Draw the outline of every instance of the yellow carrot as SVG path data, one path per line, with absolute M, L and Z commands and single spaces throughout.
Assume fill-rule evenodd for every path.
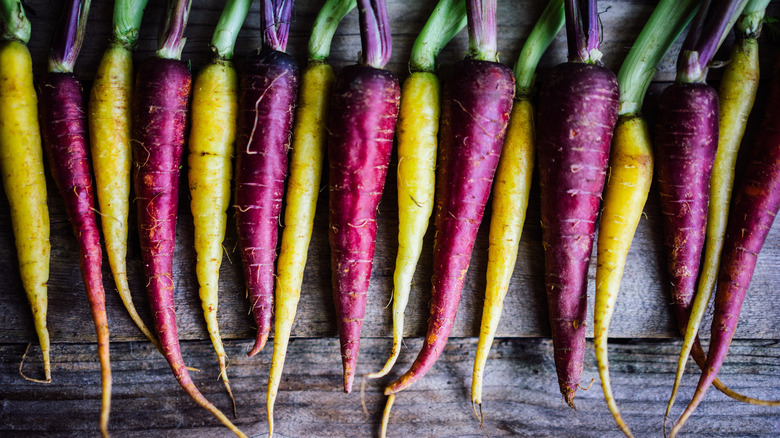
M 410 69 L 414 72 L 403 82 L 396 133 L 398 144 L 398 157 L 397 180 L 399 222 L 398 227 L 398 250 L 394 274 L 392 346 L 388 359 L 382 369 L 366 376 L 372 378 L 384 377 L 391 370 L 399 355 L 404 330 L 404 312 L 408 302 L 413 278 L 422 249 L 424 237 L 434 205 L 436 155 L 440 113 L 440 84 L 435 72 L 435 57 L 440 51 L 466 24 L 465 2 L 461 0 L 440 0 L 415 42 L 411 55 Z
M 594 312 L 594 341 L 599 373 L 608 407 L 619 427 L 627 436 L 631 436 L 631 432 L 619 413 L 611 388 L 608 367 L 607 344 L 609 323 L 613 314 L 628 253 L 632 239 L 639 222 L 649 191 L 653 174 L 653 158 L 649 132 L 646 121 L 638 114 L 620 117 L 615 129 L 609 162 L 610 172 L 603 195 L 604 199 L 597 246 L 596 294 Z
M 114 19 L 114 36 L 98 67 L 90 94 L 88 106 L 88 119 L 92 162 L 95 176 L 95 184 L 108 260 L 118 293 L 132 320 L 156 348 L 161 351 L 158 341 L 140 317 L 134 305 L 128 283 L 126 264 L 132 159 L 130 142 L 131 124 L 131 99 L 134 79 L 131 48 L 135 40 L 146 0 L 120 0 L 115 4 Z
M 274 429 L 273 412 L 286 356 L 287 348 L 300 296 L 309 243 L 311 238 L 317 201 L 319 195 L 327 135 L 326 124 L 331 91 L 335 78 L 332 68 L 325 61 L 329 54 L 332 38 L 338 25 L 343 17 L 356 7 L 356 0 L 328 0 L 317 16 L 309 43 L 309 62 L 302 76 L 293 128 L 284 220 L 280 252 L 277 262 L 277 276 L 275 288 L 275 319 L 273 352 L 268 384 L 266 406 L 269 425 L 269 437 L 273 435 Z
M 220 375 L 231 398 L 233 397 L 226 369 L 226 356 L 219 331 L 217 318 L 219 269 L 221 265 L 227 217 L 226 211 L 229 205 L 232 173 L 232 159 L 235 144 L 238 107 L 237 91 L 238 87 L 237 74 L 229 61 L 211 63 L 198 74 L 193 87 L 192 110 L 192 127 L 189 138 L 189 184 L 194 227 L 194 244 L 197 256 L 196 273 L 200 287 L 199 292 L 208 332 L 217 355 L 220 369 Z
M 238 32 L 245 19 L 252 0 L 230 0 L 226 4 L 215 31 L 211 44 L 216 56 L 198 75 L 193 86 L 191 117 L 192 126 L 189 138 L 188 173 L 194 228 L 194 246 L 197 254 L 196 273 L 200 287 L 199 293 L 209 335 L 218 358 L 221 378 L 233 403 L 234 416 L 236 407 L 226 370 L 227 358 L 219 332 L 217 319 L 219 272 L 221 264 L 227 217 L 231 194 L 232 164 L 236 140 L 238 119 L 238 75 L 230 61 Z
M 18 40 L 0 41 L 0 170 L 2 174 L 3 184 L 10 206 L 11 219 L 16 245 L 22 283 L 32 309 L 35 329 L 38 336 L 43 358 L 45 382 L 51 382 L 50 361 L 49 357 L 50 343 L 46 322 L 47 308 L 47 282 L 49 275 L 50 244 L 49 239 L 49 220 L 41 138 L 38 121 L 37 98 L 33 84 L 32 64 L 29 52 L 25 44 Z M 22 11 L 20 2 L 17 7 Z M 27 33 L 29 39 L 29 23 Z
M 489 236 L 487 279 L 480 334 L 474 362 L 471 393 L 472 404 L 481 407 L 484 370 L 501 315 L 504 301 L 514 269 L 528 202 L 536 153 L 534 109 L 531 99 L 536 68 L 542 55 L 560 30 L 564 21 L 563 0 L 554 0 L 549 2 L 529 36 L 516 63 L 514 70 L 516 81 L 517 93 L 512 110 L 501 156 L 494 180 L 492 212 Z

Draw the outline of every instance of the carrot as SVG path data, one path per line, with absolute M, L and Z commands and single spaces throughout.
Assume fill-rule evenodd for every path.
M 335 76 L 331 67 L 326 62 L 335 30 L 343 17 L 356 6 L 356 0 L 328 0 L 317 16 L 309 42 L 309 59 L 307 68 L 303 71 L 293 130 L 289 175 L 284 216 L 284 227 L 281 239 L 281 250 L 278 258 L 275 294 L 275 318 L 273 351 L 267 391 L 266 406 L 269 425 L 269 437 L 274 433 L 273 410 L 282 374 L 288 344 L 300 296 L 308 248 L 312 233 L 314 217 L 320 186 L 325 149 L 327 110 Z
M 563 26 L 564 19 L 563 0 L 550 1 L 530 34 L 515 65 L 514 72 L 517 90 L 501 155 L 495 177 L 489 240 L 486 292 L 480 332 L 473 369 L 471 395 L 472 404 L 480 407 L 480 422 L 481 416 L 483 375 L 488 356 L 497 328 L 515 264 L 528 202 L 535 158 L 535 144 L 534 107 L 532 102 L 536 67 L 542 55 Z
M 158 350 L 162 351 L 158 341 L 140 317 L 134 305 L 128 283 L 126 263 L 128 232 L 128 218 L 130 202 L 132 152 L 130 144 L 131 129 L 132 63 L 132 49 L 136 42 L 143 12 L 148 0 L 117 0 L 114 7 L 113 34 L 108 48 L 101 59 L 90 93 L 88 108 L 89 139 L 98 203 L 108 259 L 118 293 L 133 322 Z
M 190 0 L 178 0 L 169 4 L 160 38 L 157 54 L 144 62 L 139 69 L 133 99 L 133 117 L 132 140 L 135 169 L 134 180 L 142 258 L 151 308 L 158 339 L 163 347 L 163 353 L 179 383 L 195 402 L 210 412 L 238 436 L 245 436 L 230 420 L 204 397 L 194 384 L 184 364 L 178 340 L 173 296 L 174 292 L 172 265 L 175 242 L 175 230 L 178 199 L 179 174 L 184 146 L 188 102 L 191 85 L 191 75 L 187 65 L 180 60 L 183 43 L 182 36 L 185 28 L 190 5 Z
M 617 425 L 628 436 L 632 436 L 629 428 L 620 415 L 611 387 L 607 347 L 609 326 L 617 299 L 629 249 L 637 226 L 641 218 L 650 188 L 653 174 L 653 156 L 649 129 L 641 111 L 645 94 L 661 60 L 691 19 L 698 5 L 695 1 L 661 0 L 632 47 L 617 76 L 620 91 L 618 119 L 614 134 L 609 162 L 610 172 L 605 185 L 597 249 L 596 290 L 594 313 L 594 341 L 599 373 L 606 403 Z
M 65 13 L 55 36 L 49 59 L 48 71 L 40 87 L 40 115 L 44 144 L 55 183 L 64 202 L 67 215 L 72 225 L 79 247 L 81 271 L 97 335 L 102 387 L 102 404 L 100 418 L 100 429 L 103 436 L 107 438 L 111 398 L 112 381 L 110 364 L 109 333 L 102 276 L 102 253 L 95 211 L 95 203 L 87 138 L 86 106 L 81 85 L 73 70 L 84 36 L 90 0 L 69 0 L 65 5 Z
M 274 264 L 278 237 L 278 225 L 287 170 L 287 157 L 299 79 L 298 67 L 293 57 L 284 51 L 286 47 L 293 2 L 284 0 L 262 0 L 261 5 L 264 40 L 262 49 L 247 60 L 241 74 L 240 87 L 235 199 L 236 220 L 247 291 L 257 330 L 255 343 L 248 355 L 252 356 L 262 350 L 270 333 L 274 285 Z
M 554 357 L 560 389 L 566 403 L 574 409 L 573 400 L 581 378 L 585 345 L 586 292 L 588 264 L 592 249 L 596 220 L 605 180 L 611 140 L 618 113 L 618 84 L 614 74 L 600 65 L 598 21 L 595 0 L 580 3 L 574 0 L 565 0 L 565 18 L 570 62 L 555 67 L 540 91 L 537 139 L 541 198 L 542 242 L 545 254 L 545 281 L 554 349 Z
M 345 67 L 338 72 L 334 85 L 329 112 L 328 128 L 329 200 L 329 234 L 333 290 L 342 357 L 344 392 L 349 393 L 353 384 L 360 340 L 360 332 L 364 318 L 376 236 L 376 212 L 383 190 L 390 158 L 400 96 L 398 80 L 388 71 L 383 69 L 391 54 L 390 32 L 385 0 L 358 0 L 358 6 L 362 45 L 362 63 Z
M 394 276 L 393 307 L 393 338 L 391 350 L 388 360 L 380 371 L 368 375 L 369 378 L 378 378 L 387 374 L 392 368 L 398 357 L 403 337 L 404 313 L 409 297 L 414 272 L 422 250 L 423 238 L 428 228 L 429 219 L 433 210 L 435 183 L 436 151 L 440 112 L 440 84 L 435 72 L 435 58 L 441 50 L 466 24 L 465 0 L 440 0 L 414 44 L 409 65 L 412 72 L 402 85 L 397 131 L 398 151 L 397 185 L 399 218 L 398 251 Z
M 219 331 L 217 318 L 219 270 L 221 264 L 227 217 L 226 211 L 229 205 L 232 174 L 232 159 L 236 139 L 238 104 L 238 81 L 236 72 L 231 61 L 236 38 L 251 5 L 252 0 L 232 0 L 227 2 L 216 28 L 211 44 L 214 55 L 211 61 L 198 75 L 193 85 L 192 110 L 192 128 L 189 136 L 188 175 L 194 226 L 195 249 L 197 254 L 196 273 L 200 287 L 199 292 L 209 335 L 217 355 L 222 380 L 233 403 L 234 416 L 236 408 L 226 369 L 226 356 Z
M 723 363 L 736 328 L 742 304 L 746 296 L 759 253 L 780 207 L 780 64 L 776 63 L 772 79 L 772 86 L 758 137 L 752 150 L 744 176 L 736 191 L 729 217 L 718 276 L 710 343 L 707 359 L 693 398 L 672 430 L 672 436 L 676 435 L 701 401 Z
M 437 175 L 432 291 L 428 329 L 421 351 L 408 371 L 385 388 L 385 394 L 390 395 L 406 388 L 422 377 L 433 365 L 443 351 L 454 321 L 471 255 L 500 156 L 507 127 L 515 89 L 514 78 L 509 68 L 497 62 L 496 25 L 496 0 L 470 0 L 466 3 L 469 34 L 469 53 L 466 59 L 455 64 L 444 86 L 442 98 L 441 137 Z
M 47 383 L 51 382 L 50 344 L 46 321 L 47 309 L 47 282 L 49 275 L 50 244 L 49 239 L 49 218 L 41 141 L 38 117 L 37 98 L 33 84 L 32 63 L 26 44 L 30 37 L 30 26 L 20 0 L 0 2 L 0 90 L 0 167 L 5 192 L 9 202 L 12 226 L 15 239 L 21 280 L 32 310 L 34 325 L 41 349 L 44 368 L 44 380 L 31 379 L 21 374 L 29 380 Z
M 747 124 L 747 119 L 754 102 L 759 80 L 758 45 L 757 39 L 768 0 L 752 0 L 747 4 L 735 26 L 737 37 L 731 51 L 731 61 L 724 70 L 719 90 L 718 145 L 709 186 L 709 199 L 706 236 L 704 246 L 704 258 L 698 283 L 698 290 L 693 301 L 680 355 L 674 385 L 665 415 L 667 418 L 673 405 L 685 368 L 689 353 L 693 352 L 694 359 L 701 368 L 705 364 L 705 355 L 696 334 L 713 291 L 722 248 L 734 179 L 734 168 L 741 141 Z M 749 403 L 773 406 L 780 402 L 754 399 L 734 392 L 716 379 L 712 382 L 719 390 L 730 397 Z

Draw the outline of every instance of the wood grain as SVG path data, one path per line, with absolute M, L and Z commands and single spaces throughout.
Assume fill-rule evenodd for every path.
M 487 362 L 484 406 L 485 426 L 489 436 L 540 437 L 622 437 L 607 409 L 597 380 L 588 391 L 579 391 L 575 399 L 578 410 L 574 412 L 560 400 L 549 339 L 498 339 Z M 340 360 L 337 339 L 295 339 L 290 343 L 287 363 L 275 409 L 278 437 L 376 437 L 384 403 L 383 386 L 409 366 L 421 342 L 417 339 L 407 341 L 394 374 L 383 380 L 367 382 L 365 390 L 366 415 L 362 411 L 359 390 L 347 396 L 341 391 Z M 99 409 L 99 371 L 94 344 L 54 344 L 52 352 L 52 385 L 40 385 L 20 379 L 16 370 L 25 345 L 0 345 L 0 435 L 7 437 L 42 437 L 95 436 Z M 113 399 L 110 429 L 113 437 L 228 437 L 232 434 L 188 398 L 178 386 L 162 356 L 146 343 L 126 342 L 112 345 Z M 398 396 L 391 415 L 389 437 L 482 437 L 469 398 L 475 339 L 452 339 L 437 363 L 421 381 Z M 613 390 L 624 418 L 637 437 L 661 437 L 663 414 L 672 384 L 680 344 L 678 340 L 612 342 L 609 349 Z M 780 435 L 780 410 L 737 403 L 712 389 L 684 429 L 685 436 L 729 437 L 772 436 Z M 270 348 L 251 359 L 244 356 L 252 341 L 236 341 L 225 346 L 230 359 L 229 372 L 239 414 L 236 424 L 248 435 L 261 436 L 266 433 L 265 394 Z M 780 344 L 776 341 L 736 341 L 719 376 L 736 390 L 760 397 L 780 399 Z M 219 372 L 210 343 L 206 341 L 183 342 L 182 351 L 187 364 L 201 369 L 192 375 L 197 385 L 214 404 L 227 412 L 230 403 L 217 376 Z M 366 338 L 359 361 L 359 373 L 377 370 L 383 363 L 391 340 Z M 689 365 L 673 415 L 675 420 L 692 394 L 699 373 Z M 591 342 L 587 344 L 583 384 L 598 377 Z M 24 369 L 29 372 L 40 368 L 40 361 L 32 350 Z

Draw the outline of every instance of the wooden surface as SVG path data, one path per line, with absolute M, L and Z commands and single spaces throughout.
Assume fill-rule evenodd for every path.
M 19 275 L 5 196 L 0 197 L 0 436 L 89 436 L 97 430 L 98 366 L 95 353 L 94 335 L 77 262 L 77 248 L 60 199 L 49 178 L 52 239 L 49 318 L 54 384 L 41 386 L 22 380 L 16 372 L 26 343 L 37 343 Z M 491 436 L 618 436 L 598 386 L 578 394 L 576 415 L 559 401 L 549 340 L 515 338 L 549 336 L 543 282 L 543 255 L 540 240 L 538 187 L 534 187 L 518 258 L 498 334 L 488 366 L 485 391 L 486 427 Z M 299 310 L 291 345 L 276 411 L 280 436 L 369 436 L 376 433 L 383 399 L 378 383 L 370 383 L 365 394 L 369 415 L 362 415 L 358 393 L 346 396 L 340 392 L 341 370 L 331 296 L 326 196 L 320 197 Z M 612 346 L 613 386 L 626 419 L 639 436 L 660 436 L 663 409 L 670 390 L 678 342 L 662 339 L 676 336 L 669 310 L 668 278 L 665 272 L 657 196 L 653 189 L 631 250 L 610 334 L 622 340 Z M 114 383 L 111 429 L 115 436 L 228 436 L 227 431 L 186 397 L 175 382 L 162 358 L 145 342 L 121 306 L 105 262 L 104 269 L 112 344 Z M 469 402 L 471 367 L 478 332 L 485 284 L 488 213 L 478 236 L 451 342 L 436 367 L 420 382 L 398 398 L 392 417 L 392 436 L 481 436 Z M 723 379 L 751 395 L 780 399 L 780 314 L 772 310 L 780 287 L 780 227 L 775 226 L 762 252 L 741 319 Z M 234 223 L 229 222 L 221 278 L 219 322 L 231 361 L 229 370 L 239 408 L 241 428 L 253 434 L 265 433 L 264 397 L 271 347 L 253 360 L 243 355 L 254 335 L 239 264 Z M 176 304 L 185 361 L 203 371 L 195 373 L 196 383 L 222 410 L 229 404 L 217 376 L 215 358 L 205 332 L 194 273 L 193 227 L 187 190 L 181 191 L 175 266 Z M 358 373 L 373 371 L 381 365 L 389 347 L 390 336 L 390 307 L 397 227 L 394 156 L 379 213 L 379 232 Z M 780 411 L 740 405 L 712 391 L 685 431 L 695 436 L 777 436 L 780 432 Z M 605 65 L 616 72 L 656 2 L 651 0 L 602 0 L 599 4 L 604 32 Z M 434 1 L 388 0 L 394 51 L 389 67 L 403 80 L 412 43 L 434 5 Z M 544 4 L 540 0 L 499 1 L 499 46 L 502 62 L 513 63 Z M 196 72 L 210 57 L 207 45 L 224 2 L 217 0 L 193 0 L 184 55 Z M 93 0 L 86 40 L 75 70 L 88 87 L 110 33 L 112 3 L 106 0 Z M 432 234 L 428 232 L 406 315 L 406 336 L 423 336 L 427 319 L 431 265 Z M 25 2 L 34 29 L 30 47 L 38 77 L 42 74 L 61 1 L 31 0 Z M 297 0 L 288 48 L 302 65 L 311 25 L 321 0 Z M 345 19 L 334 40 L 330 62 L 337 68 L 355 61 L 360 47 L 355 11 Z M 133 211 L 128 266 L 136 306 L 144 319 L 149 320 Z M 136 60 L 153 54 L 163 0 L 151 0 L 144 20 Z M 238 40 L 237 61 L 260 45 L 259 6 L 256 1 Z M 674 55 L 665 57 L 645 105 L 651 119 L 659 91 L 674 78 Z M 562 33 L 540 63 L 539 80 L 543 81 L 550 67 L 565 60 L 565 41 Z M 440 56 L 441 74 L 465 53 L 467 41 L 463 31 Z M 395 375 L 409 365 L 420 344 L 419 339 L 408 339 Z M 29 375 L 40 374 L 40 350 L 33 346 L 24 368 Z M 762 68 L 770 68 L 774 50 L 768 42 L 762 42 Z M 676 413 L 691 394 L 695 376 L 688 375 Z M 584 379 L 596 378 L 595 361 L 589 348 Z M 589 301 L 592 310 L 595 260 L 590 268 Z M 756 135 L 754 117 L 748 139 Z M 186 167 L 181 181 L 186 188 Z M 718 70 L 710 75 L 717 82 Z

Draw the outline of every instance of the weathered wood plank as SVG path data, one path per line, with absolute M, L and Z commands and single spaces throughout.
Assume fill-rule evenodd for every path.
M 583 380 L 597 379 L 590 390 L 577 392 L 577 413 L 563 404 L 558 393 L 550 341 L 538 339 L 500 339 L 495 343 L 487 365 L 484 406 L 485 426 L 489 436 L 622 437 L 608 412 L 598 380 L 592 343 L 588 343 Z M 28 436 L 87 436 L 96 434 L 99 408 L 99 368 L 92 344 L 55 344 L 52 351 L 53 381 L 50 385 L 33 384 L 18 377 L 17 366 L 25 345 L 5 344 L 0 347 L 0 435 L 7 437 Z M 381 391 L 389 379 L 367 382 L 364 395 L 368 414 L 363 414 L 358 390 L 349 396 L 341 392 L 340 359 L 337 339 L 293 339 L 275 411 L 278 437 L 376 436 L 385 399 Z M 113 399 L 110 428 L 113 437 L 228 437 L 230 433 L 187 397 L 175 381 L 162 357 L 146 344 L 127 342 L 112 345 Z M 438 363 L 420 382 L 398 396 L 392 412 L 389 437 L 482 437 L 470 403 L 471 370 L 476 341 L 472 339 L 452 339 Z M 611 373 L 614 391 L 623 416 L 637 436 L 661 436 L 663 414 L 673 378 L 679 341 L 624 341 L 610 344 Z M 739 404 L 712 389 L 684 430 L 686 436 L 728 437 L 773 436 L 780 434 L 780 410 Z M 776 341 L 735 341 L 720 377 L 738 391 L 766 398 L 780 399 L 780 344 Z M 266 434 L 265 393 L 270 357 L 270 348 L 251 360 L 244 355 L 252 342 L 240 341 L 226 345 L 230 360 L 229 372 L 239 412 L 238 426 L 252 436 Z M 217 376 L 219 371 L 209 342 L 183 342 L 183 354 L 188 364 L 202 370 L 192 375 L 201 391 L 221 409 L 229 410 L 229 401 Z M 384 362 L 390 340 L 366 338 L 358 369 L 362 373 L 378 369 Z M 692 394 L 699 373 L 689 365 L 673 415 L 678 415 Z M 421 342 L 417 339 L 407 342 L 394 375 L 409 366 Z M 40 369 L 40 361 L 32 350 L 24 369 L 30 373 Z
M 641 222 L 630 255 L 611 333 L 615 337 L 675 337 L 668 306 L 669 299 L 662 250 L 657 198 L 654 193 L 647 202 L 646 219 Z M 77 264 L 77 249 L 59 197 L 50 183 L 52 237 L 49 324 L 53 342 L 86 342 L 95 339 Z M 540 238 L 538 189 L 534 189 L 517 263 L 499 331 L 500 336 L 548 336 Z M 326 196 L 320 198 L 299 312 L 293 336 L 314 337 L 337 335 L 331 299 Z M 388 304 L 391 295 L 397 228 L 395 165 L 393 161 L 379 215 L 379 232 L 366 321 L 363 332 L 365 336 L 389 336 L 391 319 Z M 762 253 L 737 335 L 744 338 L 780 339 L 780 314 L 768 310 L 780 285 L 780 229 L 776 225 Z M 0 342 L 26 342 L 34 339 L 29 309 L 21 288 L 5 196 L 0 194 L 0 283 L 5 293 L 0 294 Z M 182 339 L 206 339 L 194 273 L 193 228 L 186 189 L 182 190 L 175 266 L 177 312 Z M 220 325 L 225 339 L 243 339 L 253 336 L 237 253 L 234 224 L 230 222 L 225 246 L 226 254 L 221 272 Z M 655 2 L 648 0 L 613 0 L 600 2 L 605 34 L 604 52 L 606 64 L 616 70 Z M 485 283 L 487 238 L 487 219 L 480 230 L 453 336 L 477 336 Z M 394 32 L 394 50 L 390 68 L 403 77 L 410 47 L 434 2 L 388 1 Z M 500 44 L 504 62 L 513 62 L 542 6 L 541 2 L 524 1 L 520 2 L 499 2 Z M 206 47 L 223 2 L 213 0 L 195 0 L 183 58 L 190 59 L 195 70 L 210 56 Z M 110 31 L 111 2 L 94 1 L 87 36 L 76 72 L 87 81 L 92 77 Z M 427 319 L 432 245 L 429 232 L 417 274 L 407 314 L 406 335 L 422 336 Z M 26 2 L 32 11 L 33 38 L 30 44 L 38 73 L 43 70 L 54 21 L 59 14 L 57 1 L 31 0 Z M 141 340 L 141 335 L 132 324 L 115 293 L 106 263 L 104 268 L 110 324 L 114 340 Z M 303 62 L 306 41 L 319 0 L 298 0 L 291 32 L 289 49 Z M 353 61 L 359 49 L 356 13 L 346 19 L 335 40 L 331 62 L 338 67 Z M 138 241 L 132 212 L 128 269 L 137 307 L 146 321 L 150 321 L 143 285 Z M 137 59 L 151 55 L 155 47 L 156 29 L 163 1 L 153 0 L 146 13 Z M 256 3 L 239 38 L 239 53 L 246 53 L 259 44 L 259 7 Z M 544 79 L 545 69 L 565 59 L 564 37 L 559 36 L 550 53 L 543 58 L 540 80 Z M 444 67 L 462 56 L 466 47 L 466 36 L 461 34 L 440 58 Z M 673 77 L 673 56 L 666 57 L 658 77 L 666 81 Z M 589 288 L 592 307 L 595 261 L 591 266 Z M 647 106 L 652 111 L 654 96 L 664 84 L 655 84 Z

